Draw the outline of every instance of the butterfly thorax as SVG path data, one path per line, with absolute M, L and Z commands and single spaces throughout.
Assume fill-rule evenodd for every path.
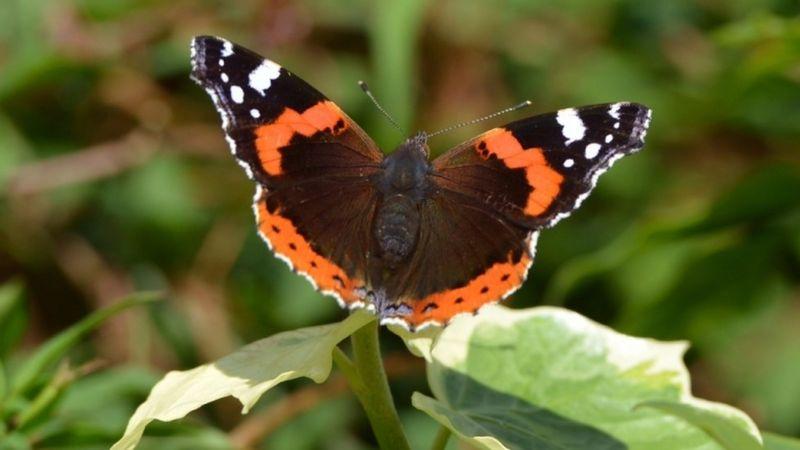
M 432 169 L 428 160 L 427 136 L 421 133 L 407 140 L 382 162 L 382 170 L 375 178 L 375 183 L 380 194 L 380 203 L 377 210 L 373 230 L 373 234 L 377 244 L 377 255 L 388 268 L 394 268 L 411 254 L 417 242 L 420 222 L 419 208 L 430 189 L 429 173 Z

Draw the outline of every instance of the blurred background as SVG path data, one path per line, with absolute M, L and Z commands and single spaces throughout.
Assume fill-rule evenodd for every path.
M 66 362 L 39 375 L 36 386 L 57 386 L 54 396 L 9 448 L 105 448 L 120 435 L 129 415 L 164 371 L 191 367 L 228 353 L 240 345 L 283 330 L 340 320 L 345 314 L 274 258 L 256 235 L 250 204 L 254 188 L 230 156 L 209 97 L 189 80 L 189 40 L 195 34 L 216 34 L 250 47 L 294 71 L 339 104 L 388 151 L 401 141 L 355 84 L 361 78 L 405 128 L 433 130 L 531 99 L 533 108 L 436 138 L 431 144 L 435 154 L 486 129 L 522 116 L 582 104 L 627 100 L 648 104 L 655 114 L 644 151 L 616 164 L 577 214 L 541 235 L 537 261 L 526 284 L 510 301 L 510 306 L 561 305 L 629 334 L 692 341 L 688 359 L 695 394 L 745 409 L 763 429 L 798 436 L 800 425 L 800 0 L 561 1 L 303 0 L 190 1 L 186 0 L 3 0 L 0 11 L 0 358 L 11 373 L 53 336 L 98 309 L 140 290 L 164 290 L 164 301 L 115 316 L 69 352 Z M 236 402 L 221 400 L 178 424 L 152 424 L 142 448 L 368 449 L 375 446 L 364 418 L 340 377 L 327 384 L 291 383 L 267 395 L 249 416 L 239 416 Z M 395 336 L 384 332 L 388 373 L 414 448 L 427 448 L 437 428 L 408 404 L 411 391 L 426 391 L 423 364 L 406 353 Z M 23 410 L 35 396 L 7 408 Z

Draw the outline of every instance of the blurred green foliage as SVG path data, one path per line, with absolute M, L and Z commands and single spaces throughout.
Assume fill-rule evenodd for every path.
M 156 373 L 201 363 L 275 331 L 334 320 L 343 314 L 271 256 L 255 235 L 249 204 L 253 188 L 230 157 L 213 108 L 205 93 L 188 80 L 188 42 L 192 35 L 212 33 L 237 41 L 277 60 L 322 90 L 368 130 L 387 151 L 401 140 L 354 84 L 363 78 L 406 129 L 434 129 L 487 113 L 530 97 L 539 112 L 587 103 L 623 100 L 641 101 L 655 110 L 645 151 L 614 166 L 579 212 L 542 236 L 532 276 L 510 305 L 562 304 L 626 333 L 693 342 L 690 364 L 696 395 L 729 403 L 746 410 L 762 428 L 792 435 L 800 434 L 800 143 L 800 3 L 796 0 L 729 0 L 644 2 L 633 0 L 505 1 L 345 0 L 261 1 L 5 0 L 0 5 L 0 272 L 9 281 L 0 292 L 0 352 L 22 362 L 50 337 L 126 293 L 155 288 L 169 291 L 167 304 L 108 321 L 90 343 L 76 347 L 69 358 L 77 365 L 100 358 L 114 366 L 77 379 L 26 445 L 51 448 L 103 448 L 120 434 L 133 406 L 142 400 Z M 370 434 L 352 401 L 323 395 L 301 419 L 240 440 L 255 448 L 370 448 Z M 219 448 L 226 441 L 218 430 L 242 437 L 247 420 L 222 401 L 198 415 L 198 426 L 153 428 L 152 439 L 171 439 L 170 448 Z M 437 153 L 497 122 L 438 137 L 431 145 Z M 406 394 L 425 385 L 421 372 L 398 371 L 395 385 Z M 262 401 L 264 412 L 305 385 L 297 384 Z M 411 429 L 413 442 L 430 442 L 436 429 L 423 425 Z M 74 416 L 82 421 L 51 439 L 49 428 L 71 424 Z M 411 423 L 422 422 L 406 403 L 402 415 Z M 293 429 L 307 430 L 300 441 Z M 401 349 L 390 337 L 387 347 Z

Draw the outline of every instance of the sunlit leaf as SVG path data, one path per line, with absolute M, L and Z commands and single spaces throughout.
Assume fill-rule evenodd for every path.
M 169 373 L 153 387 L 146 401 L 139 406 L 130 420 L 123 436 L 111 449 L 118 450 L 134 448 L 141 438 L 147 424 L 154 420 L 167 421 L 175 420 L 206 404 L 227 396 L 233 396 L 242 403 L 245 414 L 264 393 L 281 382 L 306 376 L 319 384 L 328 378 L 332 364 L 332 350 L 341 341 L 373 319 L 373 314 L 359 310 L 343 321 L 335 324 L 304 328 L 277 334 L 250 344 L 219 360 L 187 371 L 174 371 Z
M 760 435 L 751 420 L 743 413 L 731 407 L 699 400 L 690 395 L 688 373 L 681 359 L 688 345 L 683 342 L 662 342 L 623 335 L 567 310 L 544 307 L 516 311 L 498 306 L 486 307 L 478 316 L 459 318 L 443 331 L 433 347 L 428 372 L 429 383 L 435 399 L 418 394 L 414 395 L 413 404 L 478 448 L 504 449 L 585 449 L 590 441 L 591 448 L 614 449 L 720 449 L 719 444 L 703 430 L 736 430 L 737 439 L 759 446 Z M 706 420 L 702 428 L 674 416 L 652 408 L 635 408 L 644 401 L 676 402 Z
M 748 423 L 741 423 L 741 412 L 725 405 L 709 403 L 705 405 L 698 400 L 691 404 L 672 401 L 649 401 L 643 402 L 639 406 L 655 408 L 681 418 L 703 430 L 725 448 L 733 450 L 758 450 L 763 448 L 760 441 L 748 430 Z
M 404 328 L 398 325 L 391 324 L 387 328 L 402 339 L 411 353 L 430 362 L 431 360 L 431 350 L 436 339 L 442 331 L 442 327 L 429 327 L 417 332 L 411 332 Z

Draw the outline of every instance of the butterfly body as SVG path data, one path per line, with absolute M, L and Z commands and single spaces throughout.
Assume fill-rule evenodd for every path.
M 551 226 L 577 209 L 596 184 L 598 177 L 618 159 L 642 148 L 651 110 L 636 103 L 621 102 L 573 108 L 526 118 L 488 131 L 453 148 L 437 158 L 429 161 L 428 135 L 422 132 L 404 141 L 386 157 L 360 127 L 324 95 L 282 67 L 224 39 L 199 36 L 192 41 L 192 77 L 210 94 L 219 112 L 232 153 L 256 186 L 254 207 L 259 233 L 274 253 L 319 290 L 336 298 L 343 307 L 371 307 L 385 323 L 398 323 L 410 329 L 449 322 L 456 314 L 475 312 L 482 306 L 505 298 L 522 284 L 533 261 L 538 231 Z
M 378 261 L 388 269 L 395 269 L 409 256 L 416 245 L 420 223 L 420 206 L 430 194 L 434 186 L 430 179 L 432 168 L 428 160 L 427 138 L 423 132 L 407 140 L 383 160 L 380 172 L 374 176 L 376 188 L 379 193 L 378 206 L 373 229 L 376 242 L 375 254 Z

